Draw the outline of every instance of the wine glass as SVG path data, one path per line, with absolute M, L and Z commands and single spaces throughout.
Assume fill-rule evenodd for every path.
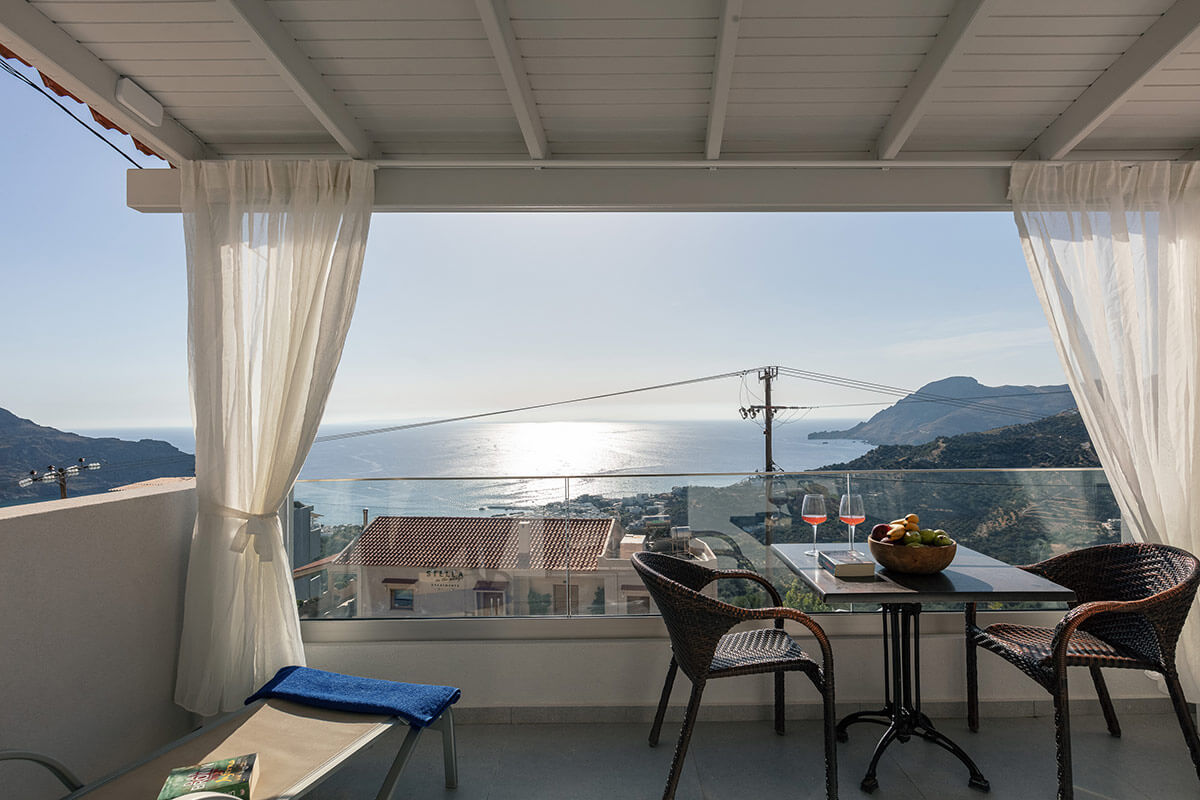
M 801 517 L 804 522 L 813 525 L 813 549 L 805 553 L 815 558 L 820 554 L 817 548 L 817 526 L 827 520 L 827 514 L 825 496 L 818 494 L 806 494 L 802 500 Z
M 861 494 L 844 494 L 841 499 L 839 510 L 839 520 L 849 526 L 849 549 L 854 550 L 854 534 L 856 525 L 865 522 L 865 513 Z

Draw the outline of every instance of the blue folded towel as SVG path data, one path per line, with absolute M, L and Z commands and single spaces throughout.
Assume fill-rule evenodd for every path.
M 416 727 L 426 727 L 435 720 L 451 705 L 460 699 L 461 691 L 455 687 L 405 683 L 346 675 L 298 666 L 288 666 L 280 669 L 272 679 L 246 700 L 247 704 L 262 698 L 278 698 L 312 706 L 354 712 L 400 716 Z

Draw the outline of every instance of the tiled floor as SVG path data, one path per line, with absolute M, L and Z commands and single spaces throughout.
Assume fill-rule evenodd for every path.
M 647 724 L 586 724 L 458 725 L 460 782 L 457 790 L 444 789 L 439 735 L 431 730 L 423 736 L 405 774 L 396 798 L 454 798 L 464 800 L 661 798 L 679 726 L 668 723 L 658 748 L 646 746 Z M 840 797 L 873 797 L 882 800 L 981 798 L 1032 800 L 1055 797 L 1055 768 L 1052 719 L 1039 717 L 985 720 L 981 732 L 972 735 L 959 720 L 934 720 L 938 727 L 964 746 L 992 784 L 990 796 L 966 787 L 967 771 L 950 754 L 920 739 L 891 746 L 878 768 L 879 790 L 868 796 L 858 785 L 881 728 L 865 724 L 851 728 L 849 742 L 838 746 Z M 803 799 L 824 797 L 820 731 L 816 721 L 790 721 L 786 737 L 775 736 L 769 722 L 698 723 L 677 794 L 679 800 L 714 800 L 768 797 Z M 1122 715 L 1123 738 L 1110 738 L 1100 716 L 1082 715 L 1073 720 L 1076 798 L 1080 800 L 1167 800 L 1200 798 L 1200 783 L 1173 715 Z M 400 738 L 386 741 L 349 765 L 316 792 L 318 800 L 373 800 Z

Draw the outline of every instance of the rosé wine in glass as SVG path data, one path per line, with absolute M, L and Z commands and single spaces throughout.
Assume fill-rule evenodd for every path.
M 849 549 L 854 550 L 854 540 L 855 526 L 864 522 L 866 518 L 862 498 L 860 494 L 844 494 L 841 499 L 839 510 L 839 520 L 849 526 Z
M 813 549 L 805 553 L 815 558 L 819 553 L 817 546 L 817 526 L 827 520 L 826 504 L 824 496 L 819 494 L 806 494 L 803 499 L 801 513 L 801 518 L 804 522 L 813 526 Z

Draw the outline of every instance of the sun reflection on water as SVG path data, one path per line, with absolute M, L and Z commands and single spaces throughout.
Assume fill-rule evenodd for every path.
M 560 422 L 510 423 L 499 427 L 494 440 L 496 451 L 492 457 L 499 474 L 517 476 L 585 474 L 633 467 L 628 439 L 635 426 L 597 422 Z

